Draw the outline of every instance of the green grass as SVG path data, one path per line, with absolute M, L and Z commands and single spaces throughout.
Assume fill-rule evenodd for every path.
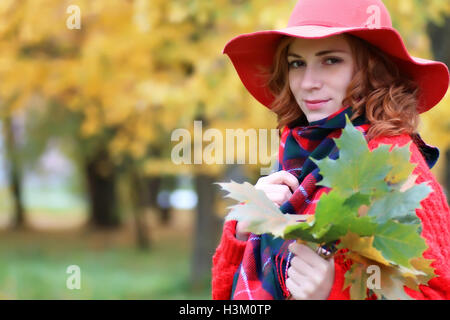
M 209 281 L 200 291 L 192 292 L 189 279 L 191 251 L 189 247 L 190 241 L 181 235 L 178 240 L 172 236 L 167 239 L 154 241 L 152 248 L 147 252 L 139 251 L 132 245 L 119 245 L 112 243 L 98 235 L 91 236 L 81 232 L 71 235 L 24 231 L 0 233 L 0 299 L 210 299 Z M 66 287 L 66 281 L 69 276 L 66 272 L 68 265 L 79 265 L 81 272 L 81 290 L 71 290 Z

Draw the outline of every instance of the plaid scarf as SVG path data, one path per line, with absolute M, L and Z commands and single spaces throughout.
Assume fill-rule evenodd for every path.
M 279 169 L 289 172 L 298 178 L 299 186 L 294 192 L 290 199 L 279 207 L 282 212 L 288 214 L 313 214 L 314 203 L 319 197 L 320 193 L 328 189 L 315 183 L 321 182 L 322 177 L 319 173 L 319 169 L 310 158 L 321 160 L 328 156 L 332 159 L 338 159 L 339 151 L 332 138 L 338 138 L 346 124 L 345 115 L 352 116 L 352 107 L 344 107 L 328 117 L 305 125 L 301 118 L 285 127 L 281 137 L 279 151 Z M 241 300 L 258 300 L 285 299 L 289 294 L 285 284 L 287 276 L 287 270 L 290 264 L 291 254 L 288 250 L 288 246 L 293 240 L 287 241 L 267 234 L 259 235 L 251 234 L 244 252 L 243 260 L 234 276 L 231 298 Z M 439 150 L 435 147 L 426 144 L 417 133 L 410 136 L 421 152 L 429 167 L 433 167 L 439 156 Z M 363 116 L 352 120 L 353 125 L 365 135 L 369 129 L 369 125 Z
M 287 214 L 304 214 L 318 190 L 325 188 L 315 184 L 322 179 L 319 173 L 319 169 L 310 158 L 322 159 L 328 156 L 333 159 L 338 159 L 339 152 L 333 139 L 339 137 L 346 123 L 345 115 L 352 116 L 352 110 L 350 106 L 339 110 L 327 118 L 312 122 L 305 126 L 301 118 L 285 127 L 281 137 L 279 151 L 279 169 L 289 172 L 298 178 L 299 186 L 288 201 L 281 205 L 280 210 Z M 231 298 L 239 300 L 243 299 L 258 300 L 285 299 L 289 293 L 285 285 L 291 254 L 288 250 L 288 246 L 292 241 L 287 241 L 267 234 L 259 235 L 251 234 L 244 252 L 243 260 L 234 276 Z M 365 134 L 369 127 L 363 116 L 352 121 L 354 126 Z

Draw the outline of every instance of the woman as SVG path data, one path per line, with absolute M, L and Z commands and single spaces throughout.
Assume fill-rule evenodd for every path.
M 259 32 L 238 36 L 225 45 L 224 53 L 228 54 L 245 86 L 256 99 L 278 115 L 278 128 L 282 130 L 279 154 L 280 171 L 258 180 L 255 188 L 262 190 L 286 214 L 313 214 L 318 200 L 326 189 L 315 184 L 321 180 L 317 167 L 309 158 L 338 157 L 338 151 L 333 141 L 345 125 L 345 115 L 349 115 L 354 125 L 365 134 L 371 150 L 382 144 L 403 146 L 410 142 L 411 162 L 417 164 L 414 174 L 418 176 L 416 183 L 428 181 L 433 191 L 416 212 L 423 225 L 422 235 L 428 246 L 425 257 L 432 260 L 437 276 L 418 292 L 405 288 L 406 293 L 416 299 L 450 299 L 450 211 L 441 187 L 429 170 L 437 160 L 439 150 L 425 144 L 417 133 L 419 114 L 428 110 L 440 101 L 448 89 L 449 75 L 447 67 L 443 63 L 410 57 L 399 34 L 392 26 L 389 14 L 380 0 L 299 0 L 285 29 Z M 352 265 L 337 257 L 329 259 L 303 245 L 265 235 L 258 236 L 246 233 L 244 224 L 231 221 L 225 223 L 221 241 L 213 258 L 213 299 L 349 299 L 349 289 L 344 287 L 344 274 Z

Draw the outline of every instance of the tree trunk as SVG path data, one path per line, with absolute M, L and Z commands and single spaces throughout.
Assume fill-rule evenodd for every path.
M 116 193 L 116 183 L 117 177 L 114 167 L 109 160 L 106 151 L 102 151 L 92 160 L 86 165 L 86 173 L 89 197 L 90 205 L 90 222 L 94 227 L 105 228 L 118 228 L 121 224 L 119 216 Z
M 436 25 L 432 23 L 428 23 L 427 32 L 430 38 L 431 42 L 431 47 L 433 55 L 435 59 L 445 63 L 448 66 L 450 66 L 450 37 L 448 36 L 450 33 L 450 15 L 445 18 L 444 24 L 440 25 Z
M 431 44 L 433 55 L 435 59 L 445 63 L 449 68 L 450 64 L 450 37 L 448 36 L 450 33 L 450 17 L 447 16 L 444 24 L 439 26 L 432 23 L 429 23 L 427 30 L 427 32 L 431 40 Z M 448 195 L 450 191 L 450 148 L 441 154 L 445 154 L 446 158 L 444 187 Z M 450 201 L 449 197 L 446 198 Z
M 130 196 L 132 203 L 132 207 L 135 225 L 136 237 L 137 245 L 139 249 L 144 250 L 148 250 L 150 246 L 150 238 L 148 232 L 148 226 L 145 213 L 148 204 L 149 194 L 148 185 L 142 177 L 132 168 L 131 177 L 131 181 Z
M 149 190 L 148 196 L 148 205 L 156 210 L 159 217 L 159 220 L 162 225 L 167 226 L 170 221 L 170 210 L 169 206 L 165 206 L 161 207 L 158 203 L 158 192 L 162 189 L 163 181 L 163 177 L 152 177 L 146 179 L 146 183 Z
M 194 239 L 194 244 L 191 277 L 192 284 L 194 289 L 199 289 L 204 287 L 211 274 L 212 258 L 220 236 L 221 228 L 221 221 L 217 216 L 215 212 L 215 200 L 217 193 L 217 187 L 212 183 L 217 181 L 216 177 L 200 174 L 195 177 L 195 185 L 198 197 L 197 212 Z
M 25 220 L 25 215 L 22 194 L 22 174 L 21 170 L 20 159 L 17 153 L 18 147 L 16 142 L 14 126 L 11 117 L 8 116 L 4 118 L 3 125 L 3 129 L 5 140 L 6 152 L 6 156 L 9 168 L 8 176 L 9 180 L 9 185 L 13 199 L 13 228 L 20 228 L 24 226 Z

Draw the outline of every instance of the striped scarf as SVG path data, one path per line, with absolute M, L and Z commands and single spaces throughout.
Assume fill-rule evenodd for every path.
M 282 133 L 279 150 L 279 170 L 287 171 L 297 177 L 300 185 L 294 192 L 290 199 L 281 205 L 280 210 L 287 214 L 313 214 L 312 209 L 319 194 L 325 191 L 325 187 L 315 185 L 322 179 L 319 173 L 319 169 L 310 158 L 321 160 L 328 156 L 333 159 L 338 159 L 339 152 L 333 139 L 339 137 L 346 123 L 345 114 L 351 118 L 352 112 L 351 106 L 341 109 L 324 119 L 312 122 L 306 126 L 302 125 L 301 118 L 285 127 Z M 244 252 L 243 260 L 234 276 L 231 298 L 239 300 L 243 299 L 258 300 L 285 299 L 289 293 L 285 285 L 291 254 L 287 248 L 292 241 L 286 241 L 267 234 L 259 235 L 251 234 Z M 353 125 L 365 134 L 370 127 L 362 116 L 352 120 Z

